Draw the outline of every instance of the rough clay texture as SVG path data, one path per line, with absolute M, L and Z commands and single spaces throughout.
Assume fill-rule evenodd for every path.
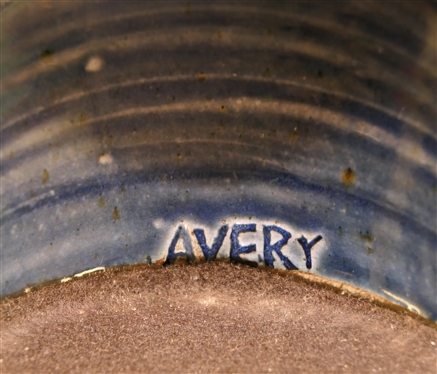
M 382 308 L 369 302 L 338 293 L 289 276 L 223 263 L 193 266 L 154 268 L 145 267 L 122 271 L 109 271 L 80 278 L 64 284 L 53 285 L 1 303 L 0 314 L 2 334 L 1 373 L 117 373 L 148 372 L 183 373 L 187 372 L 290 373 L 436 373 L 436 355 L 437 329 L 409 315 Z

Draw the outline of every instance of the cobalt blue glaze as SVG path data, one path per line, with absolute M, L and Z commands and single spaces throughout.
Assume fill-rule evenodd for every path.
M 1 296 L 6 296 L 32 285 L 74 275 L 87 269 L 144 263 L 171 264 L 226 260 L 257 266 L 304 271 L 359 287 L 406 307 L 430 319 L 437 320 L 436 207 L 436 77 L 435 6 L 427 1 L 397 3 L 355 2 L 318 4 L 266 2 L 240 3 L 202 2 L 185 5 L 164 2 L 106 3 L 60 3 L 44 8 L 38 3 L 15 3 L 3 6 L 1 164 L 2 191 L 1 236 Z

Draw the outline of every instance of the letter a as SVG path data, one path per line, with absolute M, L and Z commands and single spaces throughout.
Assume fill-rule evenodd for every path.
M 179 226 L 173 238 L 169 247 L 167 257 L 164 265 L 174 264 L 179 258 L 185 258 L 186 263 L 195 263 L 195 257 L 193 252 L 191 238 L 187 230 L 183 226 Z M 183 246 L 184 252 L 178 250 L 176 253 L 176 248 L 180 240 L 184 241 L 183 242 Z

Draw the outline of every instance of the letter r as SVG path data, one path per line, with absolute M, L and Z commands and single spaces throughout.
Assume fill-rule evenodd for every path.
M 273 225 L 271 226 L 263 226 L 264 242 L 264 259 L 266 266 L 274 268 L 274 263 L 273 250 L 277 254 L 283 263 L 287 270 L 299 270 L 288 258 L 284 256 L 281 250 L 288 242 L 292 235 L 287 231 L 277 226 Z M 282 239 L 271 245 L 271 231 L 274 231 L 282 235 Z

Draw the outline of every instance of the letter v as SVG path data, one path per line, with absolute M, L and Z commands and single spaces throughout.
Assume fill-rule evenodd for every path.
M 210 249 L 206 243 L 205 233 L 203 229 L 194 229 L 193 231 L 202 250 L 205 258 L 205 261 L 208 262 L 214 261 L 216 257 L 218 252 L 222 245 L 225 237 L 228 231 L 228 225 L 224 225 L 219 229 L 217 237 L 215 238 L 211 248 Z

